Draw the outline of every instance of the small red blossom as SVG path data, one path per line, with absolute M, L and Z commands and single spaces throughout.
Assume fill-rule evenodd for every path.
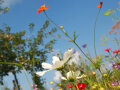
M 120 50 L 117 50 L 113 51 L 113 53 L 119 53 L 120 51 Z
M 77 86 L 74 87 L 79 88 L 79 90 L 82 90 L 86 88 L 87 86 L 87 84 L 83 83 L 78 83 Z
M 74 83 L 70 84 L 66 87 L 70 88 L 74 87 Z
M 109 49 L 105 49 L 105 51 L 109 52 L 111 49 L 112 48 L 107 48 Z
M 102 8 L 103 2 L 104 1 L 100 1 L 100 5 L 97 6 L 101 8 Z
M 46 7 L 45 8 L 45 4 L 41 6 L 39 10 L 38 8 L 38 13 L 42 13 L 41 12 L 46 10 L 50 8 L 50 6 Z

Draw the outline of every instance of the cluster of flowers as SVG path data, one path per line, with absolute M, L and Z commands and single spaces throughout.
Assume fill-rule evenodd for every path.
M 36 74 L 40 76 L 42 76 L 47 72 L 55 69 L 58 70 L 62 69 L 67 62 L 73 57 L 74 57 L 75 51 L 76 50 L 71 49 L 67 49 L 69 50 L 65 52 L 64 55 L 63 59 L 61 60 L 58 56 L 54 56 L 52 57 L 53 59 L 52 63 L 54 64 L 52 65 L 45 62 L 42 63 L 42 67 L 45 69 L 46 69 L 48 70 L 37 72 Z M 84 74 L 82 75 L 81 76 L 80 71 L 73 71 L 71 70 L 65 74 L 67 75 L 63 77 L 62 75 L 61 80 L 65 80 L 69 82 L 75 82 L 80 79 L 86 76 Z M 73 83 L 74 84 L 70 84 L 69 83 L 68 88 L 73 88 L 74 87 L 79 88 L 79 90 L 85 89 L 87 85 L 88 84 L 81 83 L 77 83 L 77 85 L 76 85 Z
M 112 86 L 116 86 L 120 85 L 120 81 L 115 81 L 110 85 Z
M 86 88 L 87 86 L 87 84 L 83 83 L 79 83 L 76 85 L 75 86 L 73 82 L 72 84 L 70 84 L 66 87 L 70 88 L 74 88 L 73 87 L 80 89 L 78 90 L 82 90 Z
M 120 51 L 120 50 L 116 50 L 114 51 L 113 52 L 113 53 L 117 53 L 117 55 Z M 105 51 L 109 52 L 111 49 L 112 48 L 107 48 L 109 49 L 105 49 Z
M 116 68 L 120 69 L 120 64 L 118 63 L 119 64 L 112 63 L 112 68 Z

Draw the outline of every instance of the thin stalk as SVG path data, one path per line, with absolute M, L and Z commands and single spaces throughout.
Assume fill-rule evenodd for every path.
M 44 13 L 49 20 L 50 21 L 59 29 L 72 41 L 79 49 L 90 61 L 94 64 L 94 62 L 91 58 L 87 56 L 77 43 L 67 34 L 66 33 L 66 32 L 61 29 L 54 21 L 49 18 L 45 11 L 44 12 Z
M 32 90 L 33 90 L 33 87 L 32 89 L 31 84 L 26 74 L 26 70 L 22 67 L 24 73 L 28 83 L 31 89 Z
M 35 55 L 33 53 L 33 60 L 32 58 L 33 64 L 33 86 L 35 82 L 34 79 L 34 75 L 35 77 L 34 72 L 35 71 L 34 68 L 35 60 L 34 59 Z
M 97 56 L 96 47 L 96 41 L 95 43 L 96 39 L 95 36 L 96 38 L 96 24 L 101 10 L 101 9 L 100 7 L 98 14 L 97 14 L 94 26 L 94 48 L 95 56 Z

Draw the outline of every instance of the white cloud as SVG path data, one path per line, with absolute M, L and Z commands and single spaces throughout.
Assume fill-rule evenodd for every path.
M 62 74 L 58 71 L 55 72 L 54 81 L 56 82 L 60 82 L 61 80 L 62 75 L 60 75 Z
M 9 6 L 14 5 L 21 2 L 23 0 L 3 0 L 3 2 L 1 6 L 4 7 L 11 7 Z

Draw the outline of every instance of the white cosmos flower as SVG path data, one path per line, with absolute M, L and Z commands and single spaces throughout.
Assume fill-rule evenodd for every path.
M 64 57 L 63 60 L 60 60 L 59 57 L 55 56 L 52 57 L 53 61 L 52 60 L 53 65 L 50 64 L 45 62 L 42 63 L 42 67 L 45 69 L 46 69 L 48 70 L 37 72 L 36 74 L 40 76 L 42 76 L 47 72 L 52 70 L 61 68 L 72 56 L 74 54 L 74 50 L 72 49 L 67 49 L 69 50 L 64 53 Z
M 82 78 L 80 75 L 80 71 L 75 71 L 77 72 L 71 71 L 69 71 L 66 75 L 66 77 L 61 77 L 62 80 L 67 80 L 71 81 Z

